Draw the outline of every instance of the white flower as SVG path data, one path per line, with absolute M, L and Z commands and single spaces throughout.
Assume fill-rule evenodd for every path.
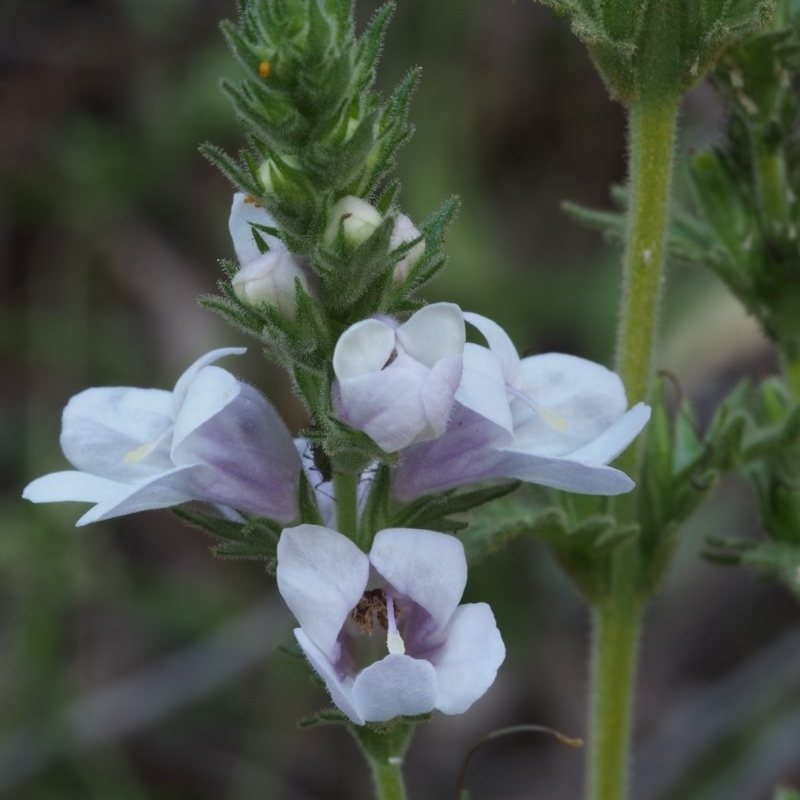
M 254 235 L 254 225 L 275 228 L 276 223 L 266 210 L 242 193 L 235 193 L 229 220 L 229 229 L 240 268 L 232 280 L 232 287 L 237 296 L 244 304 L 256 307 L 263 302 L 274 307 L 284 318 L 294 321 L 296 314 L 296 280 L 299 280 L 306 293 L 312 293 L 308 272 L 300 259 L 291 254 L 281 240 L 257 228 L 258 234 L 270 249 L 261 254 Z
M 489 689 L 506 652 L 491 610 L 485 603 L 458 605 L 466 583 L 467 567 L 462 544 L 452 536 L 427 530 L 396 528 L 378 532 L 368 556 L 342 534 L 322 526 L 303 525 L 284 530 L 278 544 L 277 582 L 280 593 L 299 622 L 295 635 L 307 658 L 324 681 L 336 706 L 357 724 L 420 714 L 437 709 L 447 714 L 463 713 Z
M 196 361 L 179 379 L 173 391 L 121 387 L 89 389 L 71 398 L 63 413 L 61 440 L 62 451 L 77 471 L 54 472 L 28 484 L 22 496 L 33 502 L 79 501 L 97 504 L 79 519 L 78 525 L 149 509 L 165 508 L 192 500 L 201 500 L 288 523 L 297 517 L 300 461 L 289 432 L 272 406 L 253 388 L 211 363 L 224 356 L 246 352 L 242 347 L 214 350 Z
M 457 305 L 438 302 L 421 309 L 400 326 L 393 320 L 369 319 L 356 323 L 341 335 L 334 350 L 333 365 L 338 382 L 340 416 L 349 425 L 368 434 L 385 452 L 394 452 L 412 444 L 440 436 L 446 428 L 461 375 L 465 336 L 464 317 Z
M 425 243 L 420 232 L 414 225 L 410 218 L 404 214 L 399 214 L 395 220 L 390 239 L 390 249 L 394 250 L 402 245 L 418 240 L 395 265 L 393 273 L 393 279 L 395 283 L 403 283 L 413 267 L 419 260 L 424 253 Z
M 476 314 L 465 313 L 463 317 L 483 334 L 489 346 L 465 345 L 463 376 L 447 431 L 435 441 L 414 446 L 405 452 L 394 474 L 394 492 L 404 500 L 491 478 L 512 478 L 578 493 L 613 495 L 629 491 L 635 486 L 627 474 L 606 465 L 620 454 L 642 429 L 650 417 L 650 407 L 640 402 L 628 411 L 625 390 L 618 376 L 601 365 L 573 356 L 553 353 L 520 359 L 509 337 L 495 322 Z
M 274 307 L 286 319 L 294 321 L 296 316 L 296 285 L 295 281 L 299 279 L 305 291 L 310 293 L 310 286 L 306 271 L 300 265 L 297 259 L 291 255 L 286 248 L 268 251 L 241 268 L 232 279 L 232 287 L 238 298 L 247 305 L 254 306 L 264 303 Z
M 269 213 L 252 198 L 241 192 L 234 193 L 229 220 L 229 230 L 238 262 L 241 266 L 245 266 L 259 257 L 261 253 L 253 233 L 253 225 L 271 228 L 277 228 L 276 222 Z M 268 246 L 269 250 L 276 250 L 285 249 L 283 242 L 276 237 L 269 234 L 262 230 L 258 230 L 258 234 Z
M 331 207 L 328 217 L 328 223 L 322 239 L 329 247 L 335 242 L 341 226 L 345 242 L 351 247 L 356 247 L 370 237 L 375 230 L 382 222 L 381 214 L 369 203 L 355 196 L 345 196 L 339 200 Z

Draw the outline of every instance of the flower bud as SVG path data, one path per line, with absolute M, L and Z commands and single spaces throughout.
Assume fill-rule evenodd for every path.
M 420 232 L 414 225 L 408 216 L 404 214 L 400 214 L 396 217 L 390 239 L 390 249 L 394 250 L 402 245 L 406 244 L 418 239 L 420 240 L 411 247 L 397 263 L 394 269 L 393 278 L 395 283 L 400 284 L 404 282 L 411 270 L 423 255 L 425 248 L 425 243 L 421 236 Z
M 255 306 L 265 303 L 276 308 L 279 313 L 286 319 L 294 321 L 296 314 L 296 299 L 295 280 L 299 279 L 305 291 L 309 292 L 309 283 L 307 275 L 299 260 L 286 249 L 282 248 L 269 251 L 242 267 L 232 280 L 232 288 L 239 299 L 246 305 Z
M 343 229 L 344 240 L 349 247 L 355 248 L 369 238 L 382 221 L 380 213 L 371 205 L 365 201 L 355 196 L 346 196 L 337 201 L 331 208 L 328 219 L 328 225 L 325 231 L 323 239 L 326 245 L 331 246 L 336 240 L 341 225 Z
M 285 165 L 293 169 L 299 169 L 300 165 L 299 159 L 294 155 L 290 154 L 286 154 L 277 159 L 268 159 L 262 162 L 258 170 L 258 178 L 265 191 L 270 194 L 275 194 L 275 175 L 280 176 L 280 168 L 281 164 Z

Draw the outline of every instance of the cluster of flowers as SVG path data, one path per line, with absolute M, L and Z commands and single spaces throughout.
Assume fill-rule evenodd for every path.
M 95 504 L 77 523 L 81 525 L 139 511 L 203 500 L 228 519 L 262 516 L 284 525 L 277 552 L 277 587 L 300 624 L 295 637 L 341 711 L 356 724 L 430 712 L 462 713 L 489 688 L 506 653 L 490 608 L 484 603 L 459 605 L 468 574 L 463 545 L 453 536 L 421 529 L 393 528 L 378 532 L 367 555 L 339 531 L 300 520 L 300 471 L 313 472 L 307 441 L 294 439 L 274 408 L 259 392 L 214 363 L 244 349 L 218 349 L 198 359 L 180 378 L 172 391 L 118 387 L 89 389 L 70 399 L 63 415 L 61 447 L 75 469 L 46 475 L 29 484 L 22 495 L 33 502 L 78 501 Z M 385 452 L 398 454 L 391 476 L 391 492 L 400 503 L 490 479 L 512 478 L 575 492 L 610 495 L 629 491 L 633 485 L 627 475 L 607 465 L 629 444 L 649 419 L 649 408 L 641 403 L 628 410 L 622 381 L 603 366 L 572 356 L 551 353 L 520 359 L 508 335 L 493 321 L 446 302 L 424 307 L 405 321 L 380 316 L 360 321 L 343 332 L 333 352 L 334 406 L 342 422 L 369 435 Z M 240 268 L 232 283 L 243 302 L 269 302 L 290 318 L 294 312 L 294 281 L 313 292 L 313 282 L 301 261 L 262 229 L 275 226 L 264 210 L 237 193 L 231 210 L 230 229 Z M 361 236 L 359 228 L 379 225 L 381 216 L 365 202 L 346 197 L 347 209 L 335 208 L 332 237 L 343 223 L 346 235 Z M 402 215 L 396 218 L 391 247 L 405 247 L 394 277 L 402 281 L 422 245 L 418 230 Z M 333 526 L 335 499 L 330 486 L 318 494 L 322 520 Z M 474 327 L 486 345 L 467 343 L 466 325 Z

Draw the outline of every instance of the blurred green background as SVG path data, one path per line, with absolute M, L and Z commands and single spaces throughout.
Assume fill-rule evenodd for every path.
M 301 424 L 284 379 L 260 358 L 257 347 L 196 305 L 197 295 L 215 290 L 218 258 L 232 256 L 226 230 L 231 188 L 196 152 L 203 139 L 237 149 L 242 137 L 216 85 L 220 76 L 238 76 L 216 27 L 220 19 L 234 14 L 234 0 L 4 0 L 0 5 L 0 777 L 0 797 L 30 800 L 248 800 L 265 798 L 351 800 L 369 797 L 369 783 L 354 745 L 340 728 L 295 729 L 295 720 L 323 705 L 325 696 L 277 647 L 290 641 L 292 621 L 259 564 L 212 560 L 202 535 L 184 527 L 168 512 L 152 512 L 75 530 L 78 505 L 31 506 L 18 498 L 28 480 L 65 465 L 58 447 L 60 412 L 71 395 L 91 385 L 170 386 L 195 357 L 217 346 L 250 344 L 248 356 L 224 365 L 265 390 L 292 426 Z M 387 44 L 379 81 L 387 90 L 413 63 L 423 66 L 423 82 L 414 105 L 415 139 L 400 155 L 404 210 L 419 221 L 452 192 L 464 203 L 450 239 L 451 266 L 430 293 L 498 319 L 524 352 L 560 350 L 611 364 L 619 255 L 560 213 L 562 199 L 608 207 L 608 184 L 624 179 L 624 122 L 567 26 L 534 4 L 501 0 L 401 1 Z M 763 800 L 780 781 L 800 785 L 800 637 L 797 605 L 782 590 L 700 560 L 703 536 L 710 533 L 758 535 L 759 524 L 744 484 L 729 479 L 689 527 L 670 577 L 651 611 L 642 650 L 634 782 L 636 800 Z M 494 728 L 531 721 L 582 736 L 585 710 L 587 615 L 542 546 L 524 540 L 483 564 L 470 575 L 469 597 L 491 601 L 510 651 L 493 690 L 464 717 L 438 717 L 421 730 L 408 757 L 411 797 L 451 798 L 463 755 L 473 742 Z M 773 371 L 775 357 L 758 332 L 713 280 L 690 270 L 671 272 L 659 366 L 672 369 L 704 418 L 736 378 Z M 485 747 L 471 763 L 468 782 L 476 798 L 578 798 L 582 780 L 582 755 L 544 739 L 514 738 Z M 722 114 L 707 87 L 686 98 L 682 149 L 712 141 Z M 366 20 L 378 3 L 362 0 L 358 15 Z

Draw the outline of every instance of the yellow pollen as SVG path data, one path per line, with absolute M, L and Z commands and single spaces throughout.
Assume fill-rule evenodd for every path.
M 262 61 L 259 65 L 258 71 L 261 78 L 266 79 L 270 76 L 271 70 L 271 66 L 270 62 L 266 61 Z
M 569 424 L 566 418 L 551 409 L 540 407 L 537 410 L 543 419 L 554 429 L 562 433 L 567 431 L 569 427 Z
M 126 453 L 124 457 L 124 463 L 131 465 L 136 464 L 152 452 L 158 444 L 157 440 L 156 442 L 145 444 Z

